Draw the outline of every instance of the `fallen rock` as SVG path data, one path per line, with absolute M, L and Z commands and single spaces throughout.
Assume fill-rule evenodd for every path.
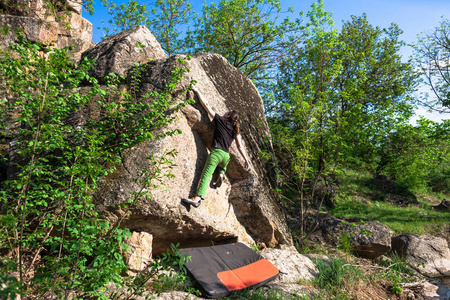
M 129 267 L 127 275 L 133 275 L 140 271 L 144 270 L 148 263 L 152 262 L 152 235 L 145 232 L 133 232 L 131 237 L 127 239 L 126 243 L 130 248 L 130 250 L 125 251 L 124 255 L 125 257 L 125 262 Z
M 311 260 L 307 257 L 299 253 L 294 246 L 289 247 L 282 247 L 282 249 L 275 249 L 267 248 L 259 253 L 277 267 L 280 271 L 279 276 L 274 282 L 277 283 L 296 283 L 302 280 L 312 280 L 318 275 L 319 271 Z
M 392 238 L 392 251 L 406 257 L 406 260 L 408 264 L 422 274 L 429 277 L 443 277 L 450 276 L 450 250 L 445 239 L 437 237 L 413 234 L 404 234 Z
M 327 265 L 330 265 L 332 261 L 332 260 L 329 256 L 320 254 L 306 254 L 304 255 L 313 261 L 319 261 Z
M 416 203 L 412 201 L 410 197 L 408 197 L 401 195 L 392 194 L 388 193 L 383 196 L 383 201 L 390 203 L 397 206 L 404 207 L 405 207 L 411 204 L 418 204 L 418 202 Z
M 356 254 L 364 258 L 373 259 L 389 252 L 391 248 L 391 239 L 393 232 L 385 225 L 377 221 L 371 221 L 360 218 L 338 218 L 326 213 L 318 213 L 318 215 L 309 214 L 305 219 L 305 228 L 315 228 L 310 235 L 310 240 L 329 246 L 336 247 L 343 246 L 347 243 Z
M 409 283 L 400 283 L 403 290 L 403 294 L 407 296 L 407 299 L 450 299 L 450 288 L 442 285 L 437 282 L 431 282 L 427 280 L 421 280 L 421 281 Z

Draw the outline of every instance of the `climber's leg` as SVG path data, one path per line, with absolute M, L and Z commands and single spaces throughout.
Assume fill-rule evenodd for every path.
M 212 175 L 214 171 L 217 166 L 222 160 L 222 156 L 221 152 L 226 152 L 222 150 L 214 148 L 212 148 L 204 167 L 201 176 L 199 184 L 197 191 L 197 196 L 202 198 L 203 199 L 204 199 L 206 192 L 206 190 Z
M 226 168 L 230 160 L 230 156 L 229 153 L 225 152 L 226 151 L 221 150 L 221 156 L 220 161 L 218 164 L 219 172 L 220 172 L 218 180 L 214 183 L 215 187 L 218 188 L 221 186 L 225 177 Z

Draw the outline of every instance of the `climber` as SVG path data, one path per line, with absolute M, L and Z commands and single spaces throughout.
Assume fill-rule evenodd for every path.
M 236 140 L 237 147 L 245 162 L 244 168 L 248 171 L 249 163 L 245 150 L 242 145 L 240 132 L 239 121 L 238 123 L 239 115 L 235 110 L 231 110 L 221 116 L 214 112 L 208 104 L 204 101 L 205 99 L 198 89 L 194 87 L 193 90 L 197 95 L 201 104 L 207 112 L 210 119 L 212 118 L 215 123 L 215 129 L 213 141 L 210 153 L 203 169 L 196 195 L 191 200 L 183 198 L 182 201 L 195 207 L 198 207 L 204 199 L 209 181 L 217 166 L 219 167 L 220 173 L 218 180 L 214 184 L 216 188 L 220 187 L 224 179 L 227 164 L 230 160 L 229 148 L 233 141 Z

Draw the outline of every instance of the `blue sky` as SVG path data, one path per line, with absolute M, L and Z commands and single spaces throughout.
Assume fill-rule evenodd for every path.
M 333 12 L 333 17 L 337 30 L 341 29 L 342 21 L 350 20 L 351 15 L 361 16 L 365 12 L 369 22 L 373 25 L 383 28 L 389 27 L 391 23 L 397 23 L 404 33 L 401 37 L 406 43 L 414 43 L 417 39 L 417 35 L 423 32 L 429 32 L 439 25 L 441 17 L 450 19 L 450 0 L 324 0 L 324 9 L 329 12 Z M 83 16 L 93 23 L 94 30 L 94 34 L 93 38 L 94 42 L 99 42 L 103 33 L 96 27 L 102 27 L 101 21 L 109 18 L 106 11 L 101 5 L 99 0 L 96 0 L 95 11 L 93 17 L 86 13 Z M 294 7 L 295 13 L 291 18 L 297 17 L 299 12 L 303 11 L 307 12 L 314 0 L 280 0 L 282 6 L 282 10 L 286 12 L 289 6 Z M 218 3 L 220 0 L 191 0 L 194 12 L 200 13 L 204 2 L 208 4 L 212 2 Z M 432 114 L 427 113 L 424 109 L 417 113 L 424 115 L 428 118 L 435 120 L 443 119 L 442 115 Z M 406 58 L 412 54 L 411 48 L 407 46 L 402 49 L 402 55 Z M 140 3 L 150 4 L 153 0 L 141 0 Z M 117 5 L 129 0 L 116 0 Z

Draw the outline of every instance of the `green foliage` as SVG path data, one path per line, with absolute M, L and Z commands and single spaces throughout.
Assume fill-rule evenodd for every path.
M 115 1 L 105 0 L 101 0 L 101 3 L 107 8 L 108 12 L 112 17 L 103 28 L 105 38 L 119 32 L 141 25 L 147 26 L 169 56 L 179 53 L 185 52 L 184 40 L 180 37 L 181 33 L 180 28 L 190 22 L 195 16 L 195 15 L 188 0 L 155 0 L 153 8 L 148 8 L 145 4 L 141 4 L 136 0 L 129 0 L 128 3 L 124 3 L 117 5 Z
M 137 0 L 131 0 L 127 3 L 122 3 L 118 6 L 115 1 L 104 0 L 100 0 L 103 5 L 107 8 L 108 12 L 113 18 L 107 21 L 109 25 L 102 28 L 104 32 L 104 36 L 107 37 L 131 28 L 141 25 L 145 25 L 149 20 L 149 12 L 145 4 L 139 4 Z M 102 20 L 103 24 L 105 22 Z
M 344 251 L 345 252 L 349 253 L 351 250 L 352 249 L 351 240 L 350 236 L 346 233 L 342 233 L 340 237 L 338 237 L 338 248 Z
M 336 206 L 329 210 L 333 215 L 339 217 L 357 217 L 381 222 L 393 230 L 395 234 L 411 233 L 422 234 L 435 235 L 435 232 L 440 232 L 440 228 L 444 228 L 450 221 L 450 215 L 445 212 L 441 212 L 434 210 L 430 204 L 423 202 L 418 206 L 403 207 L 399 207 L 392 204 L 381 201 L 373 201 L 373 204 L 368 205 L 361 202 L 353 195 L 347 200 L 338 202 Z M 362 190 L 362 195 L 373 195 L 377 192 L 372 190 L 368 187 L 362 184 L 360 189 L 356 188 L 358 190 Z M 344 180 L 342 183 L 344 189 L 347 184 Z
M 450 31 L 450 20 L 442 18 L 441 23 L 435 28 L 433 32 L 423 33 L 419 38 L 418 42 L 414 45 L 415 53 L 414 52 L 416 64 L 422 76 L 422 84 L 428 87 L 432 96 L 426 93 L 421 96 L 419 103 L 431 109 L 447 113 L 450 113 L 450 75 L 449 71 L 450 67 L 450 42 L 448 38 Z
M 281 49 L 281 45 L 284 37 L 295 30 L 295 23 L 286 19 L 278 24 L 277 20 L 280 12 L 280 2 L 276 0 L 221 0 L 218 4 L 212 3 L 208 5 L 204 3 L 202 15 L 198 18 L 193 31 L 188 31 L 186 41 L 192 52 L 209 52 L 221 54 L 234 66 L 240 69 L 245 75 L 255 79 L 259 78 L 269 66 L 273 65 Z
M 186 51 L 185 40 L 179 36 L 181 36 L 180 27 L 190 23 L 196 16 L 192 10 L 191 5 L 188 0 L 156 0 L 155 6 L 152 10 L 152 14 L 153 18 L 149 25 L 149 27 L 163 48 L 169 56 Z
M 356 267 L 350 264 L 343 260 L 339 259 L 332 259 L 328 262 L 322 261 L 320 260 L 316 260 L 315 263 L 319 271 L 319 275 L 315 279 L 314 283 L 319 287 L 328 291 L 332 291 L 334 293 L 339 294 L 339 290 L 343 288 L 347 283 L 353 283 L 361 278 L 362 274 L 360 270 Z
M 190 293 L 200 295 L 200 292 L 194 288 L 192 282 L 187 275 L 187 271 L 185 265 L 190 259 L 190 257 L 186 255 L 182 255 L 178 249 L 179 245 L 171 244 L 170 248 L 160 257 L 155 259 L 147 265 L 144 269 L 134 276 L 125 278 L 124 281 L 125 289 L 110 296 L 113 299 L 134 299 L 135 296 L 144 296 L 151 290 L 159 294 L 169 290 L 179 290 L 186 291 Z M 176 267 L 177 272 L 173 271 Z
M 422 118 L 418 121 L 418 125 L 414 126 L 407 124 L 399 126 L 385 138 L 380 148 L 378 172 L 385 174 L 389 176 L 400 184 L 412 188 L 426 190 L 430 187 L 436 187 L 436 191 L 446 192 L 450 192 L 448 188 L 449 181 L 445 178 L 450 168 L 450 124 L 449 120 L 445 120 L 441 123 L 437 123 Z
M 11 282 L 9 289 L 0 291 L 1 296 L 24 295 L 40 295 L 44 298 L 52 294 L 65 299 L 69 296 L 81 297 L 88 295 L 106 300 L 102 293 L 103 286 L 109 282 L 121 283 L 121 274 L 126 268 L 121 253 L 126 248 L 125 241 L 130 235 L 129 229 L 120 229 L 120 220 L 114 224 L 100 218 L 95 209 L 93 199 L 100 179 L 114 172 L 117 164 L 121 162 L 123 151 L 140 143 L 177 132 L 161 130 L 174 118 L 170 114 L 186 104 L 172 98 L 171 94 L 184 72 L 189 71 L 185 67 L 175 68 L 166 89 L 162 93 L 153 92 L 139 97 L 136 91 L 143 67 L 136 67 L 130 86 L 131 92 L 118 92 L 116 75 L 110 74 L 106 88 L 100 87 L 95 79 L 87 74 L 93 62 L 85 59 L 75 69 L 67 53 L 68 49 L 44 49 L 18 35 L 19 43 L 10 45 L 9 53 L 0 57 L 0 86 L 3 94 L 0 103 L 2 124 L 8 124 L 10 137 L 14 138 L 11 165 L 14 175 L 0 185 L 0 248 L 8 254 L 3 256 L 0 275 L 3 281 Z M 141 197 L 151 197 L 151 191 L 161 185 L 173 166 L 170 157 L 176 155 L 172 150 L 164 154 L 148 157 L 149 167 L 143 170 L 135 180 L 140 186 L 122 206 L 129 207 Z M 101 118 L 73 124 L 73 115 L 88 103 L 97 105 L 103 113 Z M 81 94 L 79 86 L 88 82 L 91 86 Z
M 341 32 L 335 31 L 332 15 L 323 9 L 323 1 L 317 1 L 306 15 L 305 25 L 299 33 L 285 45 L 287 54 L 281 60 L 277 77 L 277 83 L 273 88 L 272 96 L 265 104 L 277 156 L 280 163 L 280 185 L 283 196 L 297 204 L 301 219 L 312 200 L 320 208 L 323 202 L 330 206 L 335 204 L 330 198 L 339 175 L 338 171 L 343 165 L 374 170 L 380 157 L 379 148 L 385 136 L 393 130 L 397 124 L 404 124 L 412 112 L 410 93 L 415 89 L 416 79 L 411 62 L 403 63 L 398 52 L 403 43 L 399 39 L 401 31 L 395 24 L 384 30 L 369 24 L 366 16 L 355 17 L 344 23 Z

